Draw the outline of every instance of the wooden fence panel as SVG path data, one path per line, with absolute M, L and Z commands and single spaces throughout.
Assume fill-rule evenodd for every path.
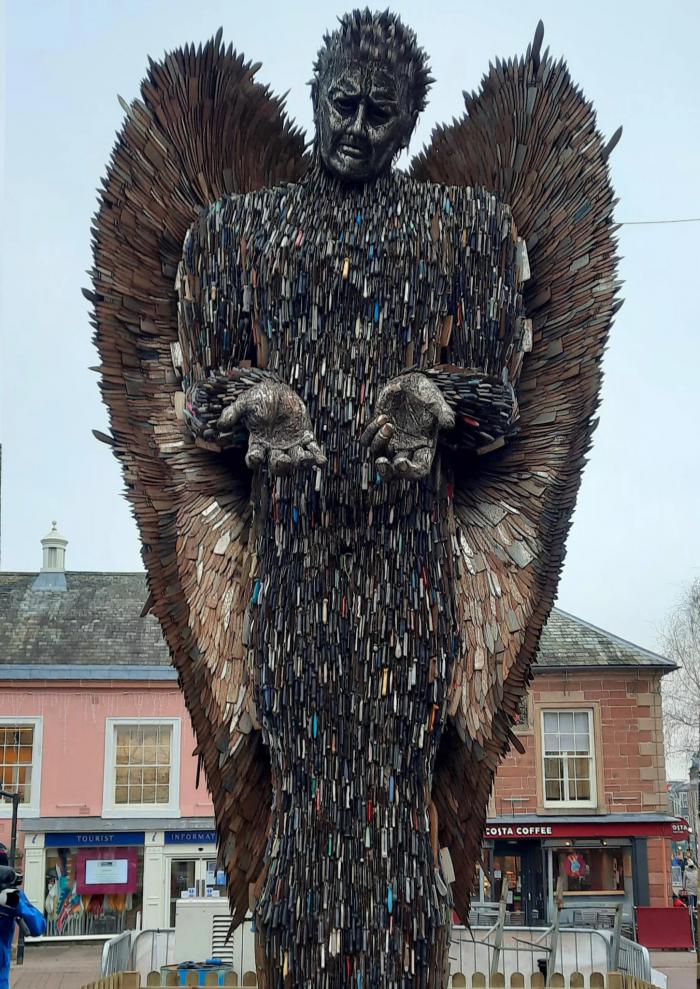
M 178 972 L 169 971 L 163 979 L 158 971 L 152 971 L 143 984 L 138 972 L 122 972 L 84 985 L 81 989 L 154 989 L 163 986 L 173 987 L 179 984 Z M 589 981 L 590 989 L 658 989 L 653 984 L 623 972 L 612 972 L 605 976 L 599 972 L 592 972 Z M 544 975 L 538 971 L 532 973 L 528 980 L 523 973 L 515 972 L 510 976 L 509 989 L 540 989 L 544 989 Z M 483 972 L 473 972 L 471 980 L 471 989 L 505 989 L 505 978 L 502 973 L 497 973 L 492 977 Z M 585 980 L 582 973 L 573 971 L 568 982 L 562 974 L 554 972 L 550 980 L 550 989 L 585 989 Z M 467 989 L 467 979 L 463 973 L 455 973 L 450 982 L 451 989 Z M 232 972 L 226 975 L 223 985 L 229 989 L 239 989 L 238 973 Z M 252 988 L 257 986 L 255 973 L 246 971 L 241 986 Z M 219 985 L 217 972 L 208 972 L 205 978 L 204 986 L 214 987 Z M 185 985 L 195 986 L 199 985 L 199 975 L 195 972 L 188 972 Z

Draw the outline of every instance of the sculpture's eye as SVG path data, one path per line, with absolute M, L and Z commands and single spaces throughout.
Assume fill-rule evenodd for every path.
M 349 117 L 353 115 L 357 108 L 357 100 L 352 97 L 344 97 L 336 97 L 333 101 L 334 108 L 344 117 Z
M 393 115 L 391 107 L 385 104 L 380 104 L 369 101 L 367 109 L 367 119 L 370 124 L 374 126 L 379 126 L 385 123 L 391 119 Z

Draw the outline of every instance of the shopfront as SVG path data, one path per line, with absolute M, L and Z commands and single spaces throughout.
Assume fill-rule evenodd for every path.
M 150 823 L 151 829 L 126 830 L 130 822 L 93 820 L 91 830 L 77 830 L 75 819 L 45 819 L 25 822 L 25 888 L 30 899 L 44 910 L 47 921 L 47 936 L 59 937 L 110 936 L 127 929 L 168 927 L 174 925 L 176 904 L 180 898 L 206 896 L 227 898 L 225 875 L 217 866 L 216 836 L 211 818 L 205 819 L 205 827 L 155 830 L 151 821 L 134 822 L 142 827 Z
M 44 838 L 44 888 L 43 903 L 48 936 L 111 935 L 136 926 L 142 909 L 144 858 L 144 832 L 68 833 L 46 834 Z
M 631 921 L 634 907 L 650 905 L 648 842 L 662 839 L 665 847 L 688 829 L 684 821 L 662 815 L 610 815 L 579 819 L 496 819 L 487 823 L 482 859 L 474 895 L 474 912 L 478 915 L 479 903 L 498 902 L 507 881 L 506 904 L 509 924 L 535 926 L 549 923 L 553 915 L 556 889 L 560 886 L 563 898 L 562 921 L 567 924 L 604 927 L 610 921 L 616 905 L 622 904 L 624 917 Z

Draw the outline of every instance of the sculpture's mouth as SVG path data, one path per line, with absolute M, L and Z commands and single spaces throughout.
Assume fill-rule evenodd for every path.
M 369 149 L 366 143 L 349 139 L 344 139 L 338 146 L 337 153 L 341 156 L 352 161 L 363 161 L 369 156 Z

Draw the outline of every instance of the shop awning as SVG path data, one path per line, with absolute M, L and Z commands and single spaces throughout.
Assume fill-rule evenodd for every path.
M 668 814 L 618 814 L 582 816 L 529 816 L 523 815 L 488 818 L 484 837 L 488 840 L 537 840 L 544 839 L 662 837 L 680 841 L 688 839 L 688 821 Z

